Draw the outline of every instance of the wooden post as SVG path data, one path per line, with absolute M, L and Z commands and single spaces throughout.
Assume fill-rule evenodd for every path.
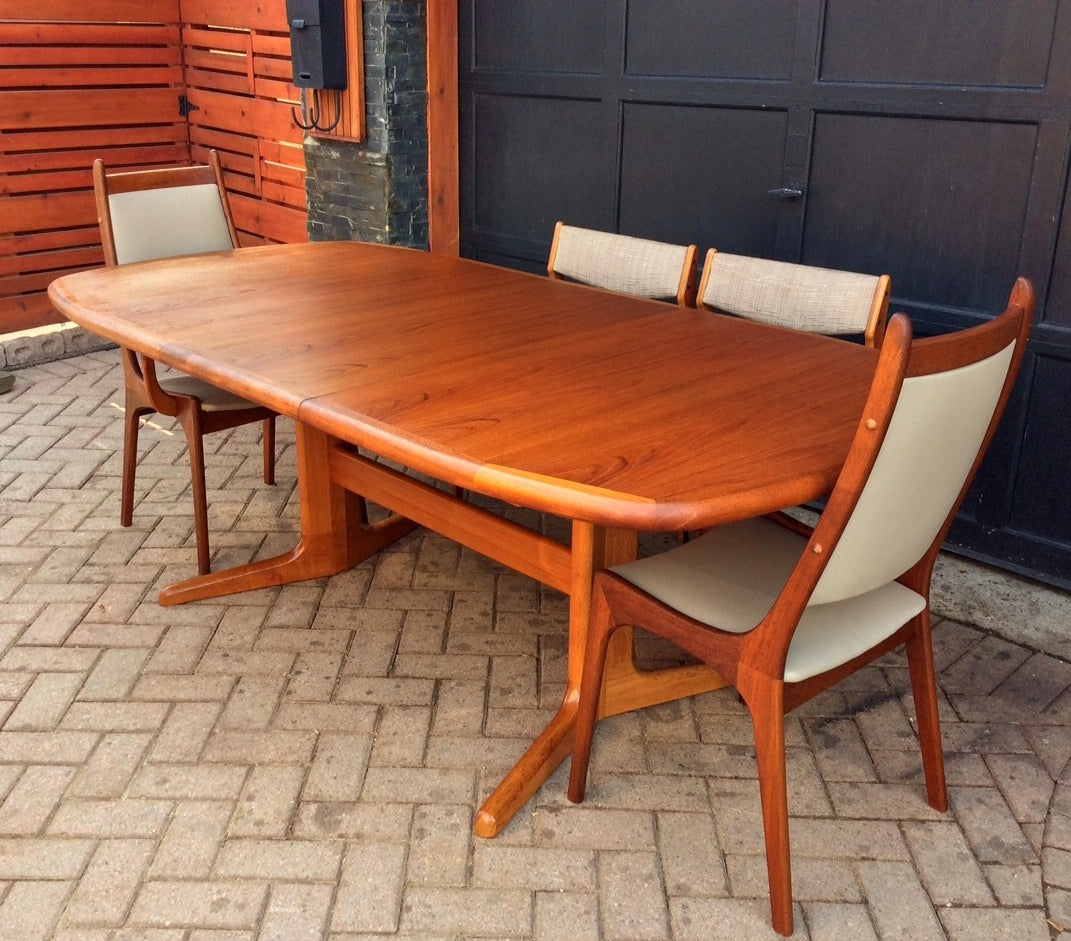
M 428 136 L 429 243 L 431 251 L 455 256 L 459 254 L 459 144 L 458 47 L 457 0 L 427 0 Z

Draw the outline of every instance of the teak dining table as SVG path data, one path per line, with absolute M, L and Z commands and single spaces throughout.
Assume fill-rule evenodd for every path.
M 79 272 L 54 280 L 48 294 L 59 312 L 98 335 L 270 407 L 295 421 L 301 532 L 295 547 L 285 554 L 164 587 L 159 603 L 171 605 L 339 573 L 422 524 L 569 596 L 568 683 L 558 712 L 479 809 L 473 829 L 481 836 L 495 836 L 569 753 L 589 614 L 591 579 L 597 569 L 635 558 L 638 532 L 695 530 L 811 501 L 829 493 L 846 454 L 877 362 L 874 350 L 839 340 L 616 294 L 455 257 L 366 243 L 323 242 L 257 247 Z M 635 667 L 631 631 L 618 631 L 608 666 L 599 714 L 611 715 L 720 687 L 724 680 L 702 665 L 647 671 Z M 571 520 L 571 540 L 566 546 L 475 503 L 471 493 Z M 366 499 L 393 512 L 383 520 L 368 522 Z

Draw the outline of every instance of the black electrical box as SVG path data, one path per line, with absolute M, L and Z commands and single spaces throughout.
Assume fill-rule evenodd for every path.
M 285 0 L 291 41 L 291 53 L 294 85 L 299 88 L 326 89 L 345 89 L 347 84 L 345 52 L 345 24 L 343 0 Z

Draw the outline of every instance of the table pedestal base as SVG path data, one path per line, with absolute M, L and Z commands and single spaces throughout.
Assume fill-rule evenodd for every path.
M 636 558 L 637 534 L 574 520 L 570 547 L 466 502 L 463 498 L 373 461 L 322 432 L 297 421 L 298 470 L 301 511 L 301 535 L 297 546 L 287 554 L 180 582 L 161 591 L 160 604 L 173 605 L 336 574 L 352 567 L 422 525 L 565 593 L 570 599 L 567 691 L 555 716 L 486 800 L 478 812 L 474 828 L 477 836 L 497 836 L 571 751 L 590 610 L 592 577 L 597 570 Z M 722 687 L 726 681 L 704 665 L 645 671 L 634 666 L 632 629 L 624 628 L 615 633 L 608 655 L 600 715 L 609 716 Z M 377 524 L 367 521 L 365 499 L 398 512 Z

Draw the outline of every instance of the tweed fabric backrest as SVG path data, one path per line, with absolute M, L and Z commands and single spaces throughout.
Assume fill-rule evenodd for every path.
M 705 283 L 701 303 L 718 311 L 789 328 L 827 334 L 864 334 L 880 280 L 876 276 L 717 252 L 708 257 L 709 274 L 704 271 Z
M 688 247 L 571 226 L 562 226 L 559 234 L 557 251 L 553 263 L 554 273 L 585 284 L 632 295 L 661 300 L 673 300 L 677 297 L 688 256 Z
M 218 187 L 207 183 L 108 194 L 108 199 L 114 245 L 118 264 L 234 248 Z
M 927 551 L 947 519 L 978 454 L 999 401 L 1015 347 L 1015 342 L 989 357 L 955 369 L 905 379 L 885 438 L 856 506 L 809 600 L 811 605 L 851 598 L 890 582 L 912 567 Z

